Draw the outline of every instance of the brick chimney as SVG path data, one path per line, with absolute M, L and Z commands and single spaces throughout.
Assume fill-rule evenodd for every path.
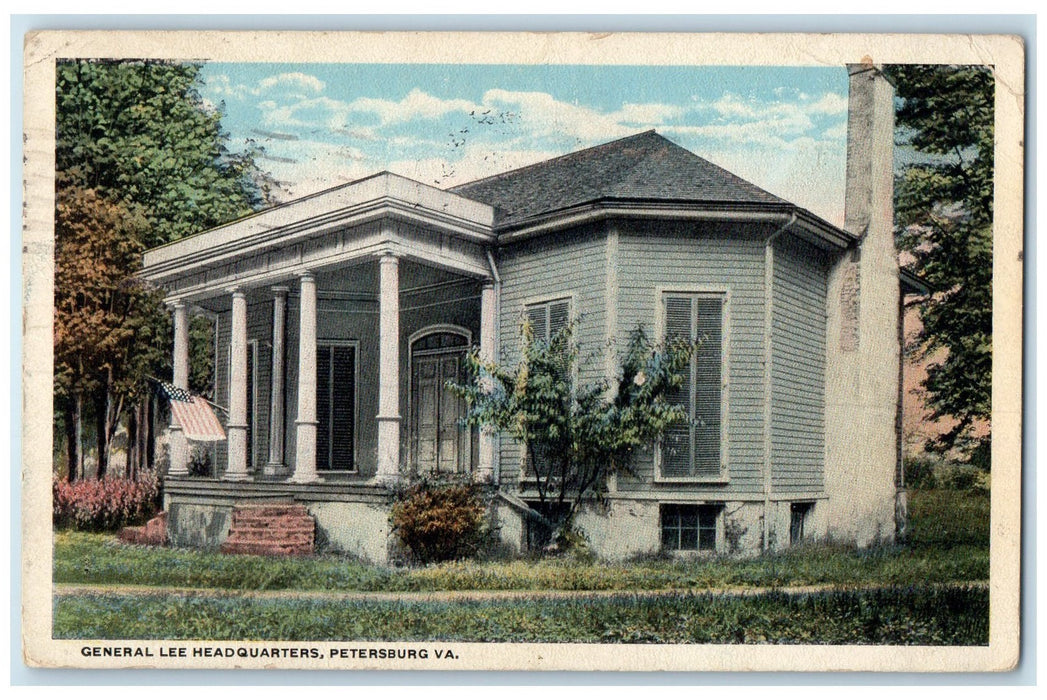
M 826 471 L 830 536 L 865 546 L 893 538 L 895 530 L 898 396 L 900 346 L 898 338 L 899 302 L 898 266 L 893 234 L 893 189 L 894 87 L 872 61 L 849 65 L 849 105 L 844 228 L 859 237 L 859 241 L 835 260 L 829 274 L 827 310 Z

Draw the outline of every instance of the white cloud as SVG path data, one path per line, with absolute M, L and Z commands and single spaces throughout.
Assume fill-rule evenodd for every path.
M 505 149 L 498 144 L 486 143 L 477 143 L 454 151 L 451 155 L 458 157 L 445 159 L 435 158 L 395 161 L 387 165 L 385 169 L 436 187 L 446 188 L 492 175 L 501 173 L 552 158 L 562 154 L 554 151 Z
M 372 113 L 378 116 L 382 125 L 402 123 L 418 119 L 437 119 L 453 112 L 466 113 L 477 108 L 475 104 L 467 100 L 461 99 L 444 100 L 415 88 L 399 101 L 365 97 L 354 100 L 346 105 L 347 111 Z
M 848 108 L 848 97 L 835 93 L 825 93 L 822 97 L 806 106 L 807 111 L 814 114 L 835 115 L 845 115 Z
M 643 125 L 659 125 L 668 120 L 678 118 L 684 113 L 684 109 L 678 106 L 658 103 L 625 103 L 619 111 L 609 114 L 610 118 L 619 123 Z
M 258 83 L 258 93 L 271 91 L 275 89 L 297 89 L 316 94 L 322 92 L 327 85 L 316 77 L 299 72 L 285 73 L 263 79 Z
M 624 125 L 617 119 L 615 114 L 605 114 L 589 108 L 561 101 L 545 92 L 522 92 L 493 89 L 486 92 L 483 97 L 484 105 L 497 110 L 496 116 L 517 124 L 530 136 L 544 138 L 572 138 L 584 144 L 613 139 L 635 133 L 636 128 Z

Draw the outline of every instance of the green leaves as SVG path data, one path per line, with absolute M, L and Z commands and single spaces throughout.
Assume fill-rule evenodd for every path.
M 565 532 L 576 509 L 584 499 L 603 492 L 608 474 L 619 470 L 628 471 L 635 451 L 650 446 L 674 422 L 684 418 L 683 408 L 666 402 L 666 391 L 682 383 L 682 373 L 697 350 L 699 344 L 678 340 L 665 347 L 654 346 L 640 327 L 633 332 L 621 360 L 620 378 L 612 389 L 605 380 L 578 386 L 573 372 L 578 359 L 578 350 L 573 341 L 574 324 L 569 324 L 547 340 L 535 339 L 528 321 L 522 327 L 523 344 L 521 361 L 513 368 L 483 361 L 476 351 L 469 355 L 468 362 L 474 382 L 450 387 L 466 401 L 468 424 L 503 431 L 525 445 L 530 455 L 530 474 L 543 504 L 553 503 L 560 507 L 551 511 Z
M 928 447 L 942 451 L 958 448 L 969 456 L 986 451 L 989 439 L 974 429 L 989 420 L 991 409 L 992 274 L 994 79 L 991 70 L 981 66 L 930 66 L 908 65 L 890 67 L 890 74 L 897 86 L 900 146 L 914 150 L 914 163 L 906 167 L 897 179 L 895 191 L 895 219 L 898 244 L 913 260 L 912 269 L 930 284 L 935 292 L 919 304 L 923 327 L 916 341 L 920 352 L 931 362 L 925 386 L 933 419 L 951 418 L 954 426 L 933 440 Z
M 200 66 L 195 64 L 154 61 L 100 61 L 79 60 L 58 62 L 56 80 L 57 118 L 56 129 L 56 168 L 82 186 L 94 189 L 103 197 L 141 207 L 149 225 L 143 239 L 149 248 L 248 214 L 266 201 L 265 178 L 254 163 L 259 151 L 230 155 L 225 147 L 227 136 L 220 127 L 221 112 L 203 102 L 195 88 Z
M 105 427 L 97 451 L 105 453 L 109 434 L 114 433 L 128 398 L 139 398 L 148 392 L 145 374 L 164 375 L 170 360 L 170 321 L 159 292 L 148 289 L 135 279 L 144 250 L 247 214 L 267 201 L 267 178 L 254 163 L 259 150 L 229 154 L 220 111 L 203 102 L 196 90 L 199 65 L 158 61 L 62 60 L 56 64 L 56 131 L 55 388 L 67 423 L 74 423 L 73 404 L 91 395 L 87 410 L 105 414 Z M 197 391 L 209 388 L 212 366 L 209 330 L 193 325 L 191 387 Z

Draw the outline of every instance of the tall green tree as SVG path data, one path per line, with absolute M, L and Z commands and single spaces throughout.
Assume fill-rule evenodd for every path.
M 929 447 L 940 452 L 957 448 L 975 462 L 988 466 L 989 437 L 977 437 L 972 429 L 991 415 L 993 159 L 994 131 L 994 77 L 990 68 L 978 66 L 906 65 L 891 67 L 890 74 L 897 87 L 897 136 L 900 146 L 909 150 L 911 163 L 901 171 L 895 191 L 896 231 L 900 247 L 912 255 L 914 271 L 924 278 L 934 290 L 918 307 L 924 326 L 917 341 L 925 357 L 944 348 L 947 352 L 943 360 L 930 362 L 925 386 L 933 418 L 955 418 L 955 426 L 932 441 Z
M 268 201 L 270 181 L 257 166 L 258 148 L 235 154 L 228 149 L 228 135 L 222 128 L 220 110 L 205 103 L 198 92 L 200 66 L 194 63 L 74 60 L 56 64 L 56 168 L 61 178 L 69 178 L 73 184 L 94 190 L 103 197 L 142 214 L 147 224 L 143 242 L 149 248 L 251 213 Z
M 149 393 L 144 376 L 169 372 L 170 320 L 157 295 L 135 282 L 143 250 L 248 214 L 269 202 L 270 179 L 255 163 L 260 151 L 230 152 L 220 110 L 199 96 L 200 65 L 158 61 L 59 61 L 56 68 L 56 278 L 55 391 L 56 411 L 66 427 L 66 441 L 76 441 L 75 449 L 67 446 L 71 475 L 83 463 L 81 425 L 92 424 L 96 433 L 99 476 L 104 473 L 112 436 L 130 408 L 136 433 L 142 416 L 154 414 L 141 408 Z M 210 376 L 207 341 L 193 343 L 194 389 L 205 390 L 200 378 Z M 207 335 L 207 328 L 194 324 L 194 338 Z M 136 449 L 137 458 L 153 450 Z

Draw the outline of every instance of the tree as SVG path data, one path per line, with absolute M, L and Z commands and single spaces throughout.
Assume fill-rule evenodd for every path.
M 58 189 L 56 202 L 55 297 L 54 337 L 55 351 L 55 392 L 65 421 L 70 481 L 83 474 L 83 422 L 86 403 L 94 414 L 98 454 L 98 477 L 105 474 L 110 442 L 126 402 L 135 396 L 145 374 L 161 362 L 155 343 L 149 342 L 154 330 L 148 320 L 160 310 L 160 297 L 133 276 L 143 249 L 140 237 L 144 221 L 121 206 L 100 198 L 96 192 L 73 186 Z
M 156 413 L 143 405 L 150 395 L 145 374 L 165 375 L 170 369 L 170 320 L 157 295 L 140 286 L 134 277 L 146 249 L 251 213 L 269 201 L 270 180 L 255 164 L 260 148 L 232 154 L 227 147 L 228 136 L 221 128 L 221 110 L 205 103 L 197 92 L 200 65 L 159 61 L 60 60 L 56 67 L 56 279 L 55 389 L 56 409 L 64 424 L 71 477 L 83 463 L 81 427 L 86 420 L 95 424 L 100 475 L 104 474 L 112 435 L 132 404 L 129 438 L 153 437 L 148 424 Z M 206 390 L 199 384 L 211 376 L 208 328 L 196 323 L 191 361 L 195 390 Z M 141 445 L 131 452 L 142 465 L 151 463 L 152 444 Z
M 952 417 L 956 426 L 934 439 L 928 447 L 939 452 L 956 448 L 968 458 L 987 467 L 990 437 L 977 438 L 971 430 L 981 421 L 989 421 L 991 409 L 993 158 L 994 136 L 994 78 L 990 69 L 981 66 L 895 65 L 889 70 L 898 90 L 897 128 L 899 142 L 915 151 L 915 162 L 905 167 L 896 186 L 896 233 L 900 248 L 912 255 L 914 269 L 935 291 L 918 306 L 924 326 L 917 340 L 923 358 L 942 349 L 948 350 L 943 360 L 930 363 L 925 386 L 933 418 Z
M 221 129 L 221 112 L 203 101 L 197 90 L 200 65 L 162 61 L 113 61 L 75 60 L 58 62 L 56 69 L 56 170 L 64 176 L 110 200 L 139 211 L 148 225 L 142 235 L 146 247 L 153 247 L 246 215 L 268 202 L 271 181 L 256 165 L 260 147 L 234 154 L 227 148 L 228 134 Z
M 508 433 L 527 449 L 528 484 L 533 483 L 540 502 L 539 514 L 559 542 L 570 535 L 574 516 L 582 502 L 602 496 L 609 474 L 630 471 L 635 450 L 647 448 L 675 422 L 686 419 L 683 407 L 667 402 L 667 391 L 682 384 L 684 370 L 699 347 L 697 343 L 674 341 L 664 348 L 654 347 L 640 327 L 633 332 L 621 362 L 620 376 L 612 393 L 606 379 L 577 387 L 572 378 L 579 351 L 572 341 L 573 325 L 569 324 L 546 341 L 534 337 L 530 323 L 524 322 L 522 359 L 514 368 L 483 361 L 475 350 L 466 359 L 474 380 L 465 384 L 452 384 L 452 389 L 467 402 L 467 424 Z

